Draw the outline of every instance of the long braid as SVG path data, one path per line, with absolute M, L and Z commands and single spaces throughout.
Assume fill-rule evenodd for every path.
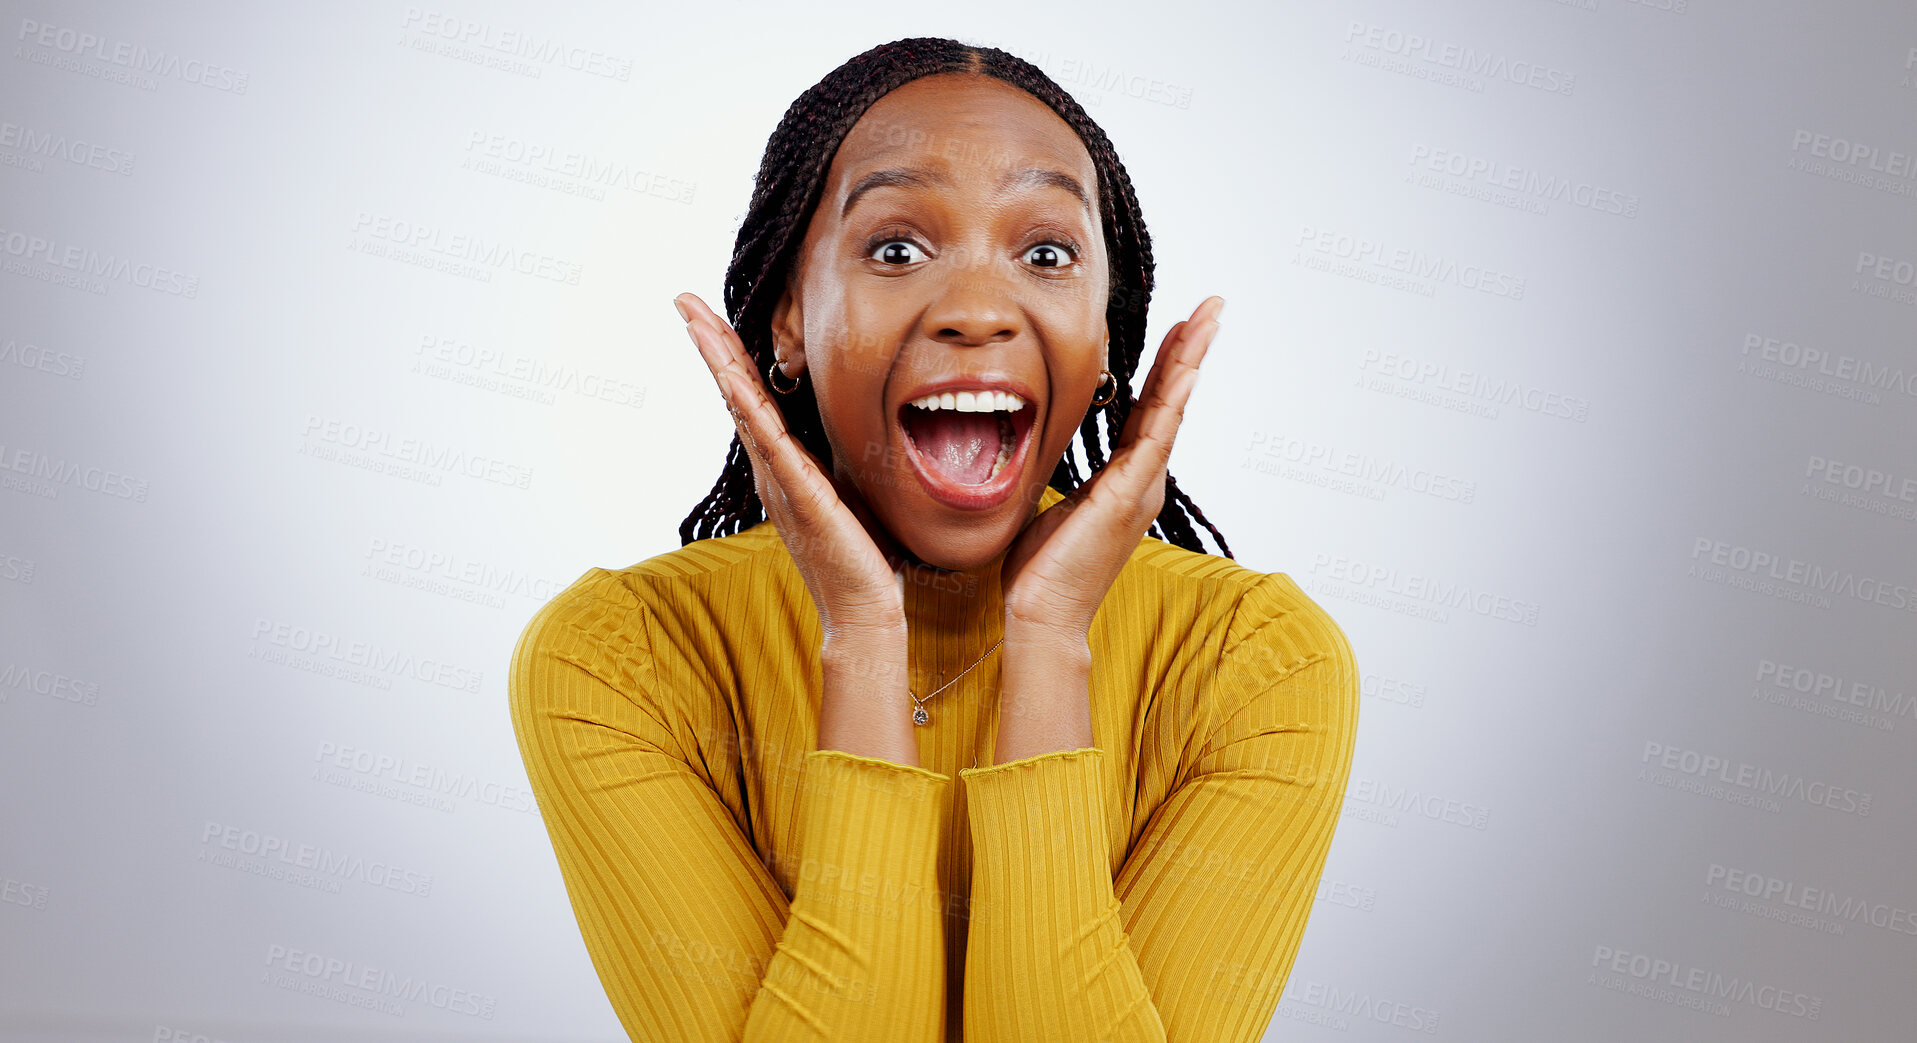
M 1081 475 L 1070 445 L 1055 467 L 1049 485 L 1067 495 L 1104 467 L 1135 402 L 1130 385 L 1142 355 L 1147 311 L 1155 280 L 1152 248 L 1131 180 L 1107 135 L 1069 94 L 1037 67 L 1000 49 L 968 46 L 948 39 L 920 37 L 879 45 L 847 61 L 793 101 L 770 137 L 726 276 L 725 303 L 729 319 L 768 387 L 766 372 L 774 356 L 769 321 L 824 188 L 825 173 L 844 138 L 874 101 L 911 80 L 948 71 L 988 74 L 1032 94 L 1064 119 L 1085 145 L 1098 175 L 1099 206 L 1111 263 L 1107 326 L 1111 334 L 1110 367 L 1118 386 L 1111 402 L 1088 411 L 1078 431 L 1089 469 Z M 681 543 L 737 533 L 766 519 L 752 477 L 750 460 L 735 432 L 719 479 L 680 526 Z M 1233 556 L 1220 533 L 1168 473 L 1164 505 L 1149 533 L 1174 545 L 1204 553 L 1191 519 L 1206 527 L 1225 557 Z M 833 458 L 810 386 L 791 395 L 772 395 L 792 435 L 830 467 Z

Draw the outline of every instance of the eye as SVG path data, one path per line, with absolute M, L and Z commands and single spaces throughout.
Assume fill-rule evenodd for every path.
M 1038 267 L 1066 267 L 1076 260 L 1076 249 L 1069 244 L 1056 242 L 1048 242 L 1035 245 L 1026 251 L 1026 260 Z
M 891 238 L 880 240 L 875 240 L 868 249 L 868 255 L 884 264 L 896 266 L 908 266 L 918 259 L 924 259 L 924 253 L 917 243 L 908 239 Z M 915 252 L 919 257 L 914 257 Z

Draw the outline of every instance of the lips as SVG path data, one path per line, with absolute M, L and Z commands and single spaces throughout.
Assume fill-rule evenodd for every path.
M 1018 488 L 1029 458 L 1029 439 L 1038 417 L 1038 401 L 1029 388 L 1016 381 L 988 377 L 943 380 L 925 384 L 906 394 L 894 413 L 894 421 L 905 458 L 921 486 L 932 499 L 957 510 L 980 511 L 999 506 Z M 999 452 L 987 434 L 994 423 L 1010 437 L 1009 457 L 997 473 L 973 484 L 959 479 L 943 461 L 935 462 L 914 438 L 914 429 L 928 430 L 935 422 L 966 430 L 974 442 L 986 441 L 973 463 L 974 470 L 983 470 Z M 937 422 L 928 419 L 937 416 L 910 404 L 931 395 L 988 392 L 1010 392 L 1024 401 L 1022 407 L 1014 411 L 948 413 Z M 987 416 L 1005 418 L 1002 422 L 984 420 Z

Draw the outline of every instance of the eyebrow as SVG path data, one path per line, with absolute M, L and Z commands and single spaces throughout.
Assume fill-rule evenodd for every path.
M 895 168 L 875 171 L 859 179 L 849 192 L 841 212 L 841 218 L 848 214 L 860 197 L 871 189 L 888 186 L 911 187 L 923 187 L 931 185 L 946 185 L 950 182 L 937 172 L 917 169 Z
M 1092 213 L 1088 195 L 1078 180 L 1059 171 L 1043 168 L 1032 168 L 1009 173 L 1000 180 L 1000 187 L 1052 186 L 1066 191 L 1077 197 L 1088 218 Z
M 892 168 L 872 172 L 860 178 L 848 193 L 840 218 L 848 214 L 858 199 L 869 190 L 881 187 L 921 187 L 949 185 L 949 180 L 936 171 L 913 168 Z M 1091 216 L 1089 197 L 1079 180 L 1058 171 L 1040 167 L 1009 172 L 1000 179 L 1000 187 L 1050 186 L 1069 192 L 1078 199 L 1087 216 Z

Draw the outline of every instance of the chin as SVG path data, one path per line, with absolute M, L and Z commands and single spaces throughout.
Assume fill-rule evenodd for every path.
M 921 530 L 903 544 L 923 564 L 950 571 L 966 572 L 981 569 L 1001 556 L 1011 544 L 1015 531 L 1004 534 L 1002 539 L 994 538 L 994 534 L 975 522 L 962 528 L 946 533 Z

